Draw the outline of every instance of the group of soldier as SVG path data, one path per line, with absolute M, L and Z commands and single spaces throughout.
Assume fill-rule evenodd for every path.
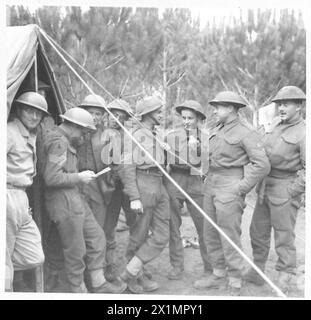
M 293 85 L 281 88 L 272 100 L 276 105 L 278 116 L 271 131 L 263 135 L 239 116 L 239 110 L 247 105 L 243 97 L 232 91 L 222 91 L 211 101 L 218 126 L 206 132 L 200 125 L 206 118 L 203 108 L 197 101 L 187 100 L 175 107 L 184 124 L 165 133 L 159 129 L 163 119 L 163 102 L 155 96 L 145 97 L 137 103 L 135 116 L 126 100 L 117 99 L 107 104 L 103 98 L 94 94 L 88 95 L 79 106 L 67 110 L 61 117 L 63 122 L 44 131 L 40 147 L 40 166 L 36 166 L 36 129 L 44 117 L 49 115 L 47 102 L 42 93 L 30 91 L 22 93 L 13 103 L 15 113 L 7 128 L 7 233 L 6 256 L 6 291 L 12 291 L 14 273 L 42 265 L 49 252 L 43 252 L 40 233 L 32 217 L 26 191 L 31 185 L 36 174 L 41 175 L 44 182 L 44 199 L 46 211 L 59 236 L 69 292 L 122 293 L 127 289 L 134 294 L 156 291 L 159 287 L 152 274 L 145 266 L 160 255 L 168 243 L 171 268 L 166 276 L 173 282 L 184 277 L 184 256 L 181 232 L 182 211 L 185 201 L 198 235 L 200 251 L 203 262 L 202 277 L 193 284 L 196 289 L 227 288 L 230 295 L 240 295 L 244 280 L 259 286 L 264 285 L 264 279 L 252 267 L 245 273 L 243 269 L 243 258 L 203 215 L 197 207 L 203 210 L 237 246 L 241 248 L 241 225 L 246 195 L 256 186 L 257 198 L 250 229 L 254 263 L 264 272 L 270 248 L 271 232 L 273 227 L 277 257 L 278 287 L 287 294 L 296 271 L 295 225 L 301 197 L 305 188 L 305 124 L 301 111 L 306 97 L 302 90 Z M 127 263 L 124 268 L 118 265 L 116 255 L 116 229 L 122 207 L 130 230 L 125 255 Z M 108 166 L 110 171 L 100 174 Z

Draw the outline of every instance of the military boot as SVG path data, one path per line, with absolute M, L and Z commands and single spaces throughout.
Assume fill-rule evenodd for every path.
M 167 276 L 169 280 L 178 280 L 182 279 L 184 269 L 179 267 L 172 267 L 168 274 L 168 276 Z
M 124 292 L 126 290 L 127 286 L 123 281 L 121 281 L 117 283 L 113 283 L 106 281 L 100 286 L 98 287 L 92 287 L 91 292 L 96 293 L 105 293 L 120 294 Z
M 107 281 L 112 282 L 119 280 L 118 274 L 117 272 L 117 268 L 116 264 L 112 263 L 106 266 L 104 274 Z
M 194 287 L 197 289 L 218 289 L 226 286 L 226 277 L 219 277 L 213 274 L 211 274 L 211 275 L 207 277 L 203 277 L 203 278 L 196 281 L 195 280 Z
M 133 293 L 136 294 L 142 294 L 144 290 L 143 291 L 143 287 L 139 284 L 137 280 L 137 276 L 135 276 L 131 274 L 125 269 L 121 275 L 120 277 L 127 285 L 128 290 Z
M 263 286 L 265 283 L 264 279 L 252 268 L 251 268 L 243 277 L 245 281 L 252 283 L 258 286 Z
M 289 293 L 290 287 L 290 283 L 292 276 L 291 274 L 286 272 L 280 271 L 278 277 L 278 286 L 281 291 L 286 295 Z
M 155 281 L 150 279 L 143 273 L 136 279 L 138 280 L 138 284 L 142 287 L 145 292 L 151 292 L 157 290 L 159 287 L 158 283 Z

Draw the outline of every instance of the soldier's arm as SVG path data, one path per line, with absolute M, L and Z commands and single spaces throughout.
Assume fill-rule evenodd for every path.
M 43 177 L 46 185 L 52 187 L 50 186 L 57 187 L 72 187 L 76 185 L 79 181 L 79 173 L 69 173 L 65 171 L 64 166 L 66 164 L 67 156 L 67 147 L 66 143 L 61 140 L 51 143 L 47 149 L 46 159 L 46 163 L 43 170 Z
M 124 186 L 124 192 L 129 196 L 129 200 L 132 201 L 140 199 L 140 195 L 136 179 L 136 165 L 133 160 L 133 143 L 129 136 L 125 136 L 124 151 L 121 163 L 118 168 L 118 173 L 122 182 Z
M 14 134 L 8 126 L 7 131 L 7 155 L 10 152 L 14 144 L 14 138 L 13 140 Z
M 294 181 L 289 187 L 291 195 L 294 197 L 297 195 L 302 194 L 305 190 L 305 171 L 306 157 L 305 153 L 306 145 L 306 138 L 304 137 L 305 138 L 301 140 L 299 144 L 300 146 L 300 158 L 302 166 L 302 169 L 298 171 L 296 179 Z
M 244 177 L 241 181 L 239 185 L 239 192 L 242 194 L 246 194 L 260 181 L 269 173 L 271 168 L 270 163 L 264 149 L 263 145 L 261 141 L 260 136 L 256 131 L 250 131 L 242 140 L 242 144 L 248 156 L 250 163 L 248 167 L 245 171 Z

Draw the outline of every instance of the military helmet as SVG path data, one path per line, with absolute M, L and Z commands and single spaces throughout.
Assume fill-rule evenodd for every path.
M 106 110 L 106 101 L 100 96 L 95 94 L 91 94 L 86 96 L 80 105 L 77 106 L 83 108 L 90 107 L 95 107 L 102 108 Z
M 131 111 L 129 103 L 124 100 L 120 99 L 116 99 L 114 100 L 108 104 L 107 108 L 110 110 L 120 110 L 126 112 L 126 113 L 129 117 L 132 116 L 132 111 Z
M 158 98 L 153 96 L 148 96 L 138 102 L 136 106 L 136 113 L 138 116 L 142 116 L 152 112 L 162 107 L 163 106 L 163 102 Z
M 61 118 L 70 122 L 78 125 L 85 128 L 96 131 L 96 128 L 94 123 L 93 118 L 89 112 L 82 108 L 78 107 L 73 107 L 65 112 L 63 115 L 60 115 Z
M 48 111 L 48 105 L 45 98 L 43 96 L 36 92 L 32 91 L 29 91 L 22 94 L 16 99 L 15 100 L 16 105 L 23 105 L 32 107 L 38 109 L 46 114 L 50 115 L 50 113 Z
M 214 99 L 209 102 L 210 104 L 214 106 L 218 104 L 224 103 L 228 103 L 233 104 L 239 107 L 244 107 L 248 104 L 247 103 L 240 95 L 235 92 L 231 91 L 223 91 L 219 93 L 218 93 Z
M 280 89 L 276 95 L 272 100 L 272 102 L 277 102 L 283 100 L 306 100 L 306 96 L 303 91 L 299 88 L 295 86 L 284 86 L 284 87 Z
M 201 104 L 196 101 L 192 100 L 187 100 L 177 106 L 175 109 L 180 115 L 183 109 L 189 109 L 195 111 L 203 120 L 207 118 L 206 117 L 203 111 Z

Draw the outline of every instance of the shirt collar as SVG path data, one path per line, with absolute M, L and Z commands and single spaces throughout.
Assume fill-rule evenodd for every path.
M 23 137 L 28 138 L 30 136 L 30 132 L 29 131 L 18 118 L 14 118 L 14 122 L 17 126 L 19 130 Z
M 237 125 L 239 121 L 239 116 L 238 116 L 229 122 L 225 124 L 224 125 L 224 130 L 226 131 Z

